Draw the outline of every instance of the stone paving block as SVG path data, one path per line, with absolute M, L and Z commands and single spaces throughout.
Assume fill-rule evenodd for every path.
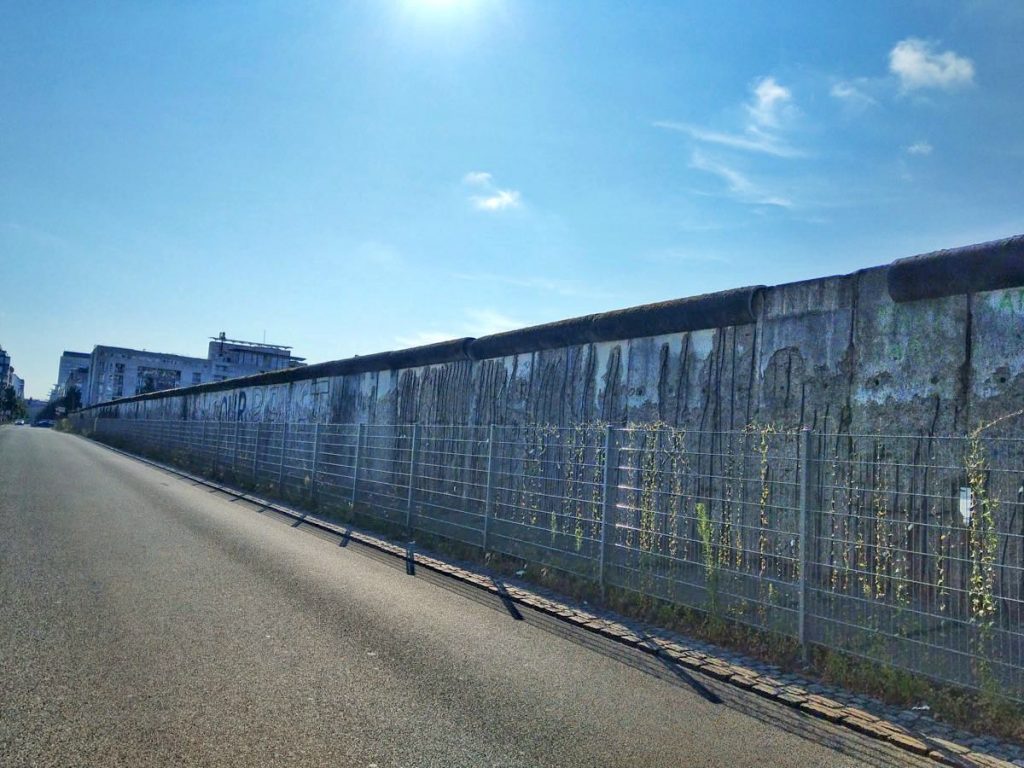
M 845 707 L 844 710 L 848 717 L 854 718 L 871 722 L 877 722 L 880 718 L 870 713 L 858 708 L 852 707 Z
M 717 678 L 727 680 L 732 674 L 731 670 L 724 666 L 718 664 L 708 663 L 701 666 L 701 671 Z
M 793 705 L 796 706 L 805 701 L 804 697 L 794 694 L 786 692 L 782 692 L 776 697 L 780 700 Z
M 893 743 L 897 744 L 902 747 L 923 755 L 927 755 L 932 749 L 922 741 L 907 734 L 894 734 L 888 739 Z
M 751 689 L 759 683 L 758 678 L 755 676 L 737 674 L 730 677 L 730 682 L 746 689 Z
M 959 755 L 967 754 L 972 750 L 960 744 L 936 737 L 929 737 L 931 742 L 942 750 Z
M 844 714 L 842 710 L 838 708 L 826 706 L 816 702 L 806 701 L 800 707 L 809 712 L 834 722 L 838 722 L 842 720 Z

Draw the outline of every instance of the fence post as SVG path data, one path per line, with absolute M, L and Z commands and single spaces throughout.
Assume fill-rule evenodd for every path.
M 355 451 L 353 473 L 353 484 L 351 498 L 351 504 L 354 506 L 357 500 L 357 493 L 362 449 L 364 448 L 366 427 L 365 423 L 359 423 L 357 429 L 357 437 Z
M 598 559 L 598 571 L 599 585 L 602 599 L 605 595 L 606 585 L 607 553 L 614 534 L 614 517 L 616 509 L 617 496 L 618 450 L 615 440 L 614 427 L 609 423 L 605 431 L 604 459 L 602 493 L 602 513 Z
M 214 453 L 214 473 L 215 477 L 219 473 L 221 464 L 220 458 L 223 442 L 223 419 L 219 419 L 217 425 L 217 441 Z
M 204 416 L 202 423 L 202 429 L 200 445 L 201 446 L 200 455 L 201 459 L 200 464 L 200 472 L 205 472 L 204 463 L 208 449 L 207 440 L 207 422 Z
M 415 477 L 418 453 L 419 424 L 414 424 L 412 428 L 409 464 L 407 505 L 407 515 L 406 526 L 408 534 L 411 538 L 412 532 L 412 522 L 415 487 Z
M 253 486 L 257 486 L 258 470 L 258 462 L 259 442 L 261 422 L 256 420 L 255 425 L 256 429 L 254 437 L 253 449 L 252 472 L 252 480 Z
M 316 421 L 314 428 L 311 469 L 310 496 L 312 502 L 316 497 L 317 466 L 319 450 L 320 434 L 320 423 Z
M 237 483 L 238 479 L 238 460 L 239 438 L 239 421 L 236 413 L 234 423 L 233 447 L 232 462 L 232 472 L 234 476 L 234 482 Z
M 487 552 L 490 521 L 493 514 L 494 496 L 493 474 L 495 451 L 495 424 L 489 424 L 487 457 L 486 466 L 486 483 L 482 542 L 483 550 Z
M 283 420 L 281 430 L 281 438 L 280 457 L 278 483 L 278 496 L 283 497 L 285 464 L 288 430 L 288 422 Z
M 809 558 L 810 550 L 808 539 L 809 525 L 809 509 L 812 492 L 811 451 L 813 443 L 811 429 L 806 427 L 800 431 L 799 452 L 799 474 L 800 478 L 799 495 L 798 544 L 798 640 L 804 662 L 809 660 L 809 650 L 807 642 L 807 608 Z

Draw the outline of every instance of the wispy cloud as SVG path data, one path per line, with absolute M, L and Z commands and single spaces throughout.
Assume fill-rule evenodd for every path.
M 501 189 L 496 186 L 490 173 L 481 171 L 472 171 L 463 176 L 463 183 L 478 190 L 477 194 L 471 195 L 469 199 L 475 208 L 482 211 L 494 212 L 521 207 L 521 196 L 519 191 L 511 189 Z
M 430 331 L 421 331 L 412 334 L 395 337 L 395 343 L 402 348 L 414 347 L 437 343 L 450 340 L 455 338 L 459 338 L 462 334 L 452 332 Z
M 685 133 L 698 142 L 720 145 L 735 149 L 787 158 L 804 156 L 803 152 L 791 146 L 779 133 L 793 121 L 796 112 L 791 91 L 777 82 L 773 77 L 763 77 L 756 81 L 752 88 L 751 98 L 742 106 L 746 119 L 741 131 L 733 132 L 715 130 L 685 122 L 671 121 L 655 121 L 656 127 Z
M 685 123 L 669 121 L 658 121 L 653 124 L 660 128 L 686 133 L 699 142 L 716 144 L 746 151 L 762 153 L 784 158 L 800 157 L 804 153 L 763 132 L 751 130 L 744 134 L 726 133 L 711 130 Z
M 529 324 L 519 319 L 504 314 L 492 308 L 465 309 L 465 320 L 447 330 L 425 329 L 412 334 L 395 337 L 395 342 L 403 347 L 419 346 L 467 336 L 479 337 L 524 327 Z
M 404 265 L 405 260 L 397 248 L 382 242 L 371 240 L 367 240 L 358 244 L 353 251 L 353 255 L 357 261 L 381 268 L 396 268 Z
M 468 185 L 473 186 L 486 186 L 492 184 L 492 176 L 490 173 L 478 171 L 472 171 L 463 176 L 463 182 Z
M 492 309 L 467 309 L 468 325 L 473 331 L 473 335 L 479 336 L 512 330 L 523 327 L 527 324 L 520 320 L 501 313 Z
M 889 70 L 899 78 L 902 89 L 906 91 L 929 88 L 952 89 L 969 85 L 973 83 L 975 71 L 973 62 L 968 58 L 961 56 L 950 50 L 937 53 L 934 43 L 916 38 L 906 38 L 895 45 L 889 54 Z
M 691 157 L 691 167 L 717 176 L 723 180 L 732 194 L 742 202 L 759 205 L 767 205 L 788 208 L 793 207 L 793 202 L 789 199 L 779 195 L 771 194 L 738 170 L 695 149 Z
M 906 148 L 907 153 L 913 155 L 930 155 L 933 151 L 933 147 L 929 142 L 921 140 L 923 141 L 918 141 Z
M 830 89 L 830 95 L 841 102 L 849 109 L 859 112 L 873 106 L 877 106 L 878 102 L 868 91 L 872 83 L 866 78 L 858 78 L 852 81 L 847 80 L 835 82 Z
M 594 290 L 576 281 L 566 281 L 537 277 L 521 277 L 489 273 L 455 273 L 451 276 L 456 279 L 475 282 L 494 283 L 532 290 L 549 292 L 564 296 L 604 297 L 610 295 L 606 292 Z
M 71 243 L 63 237 L 42 229 L 26 226 L 14 221 L 4 221 L 0 226 L 0 228 L 14 235 L 28 239 L 38 245 L 50 248 L 66 249 L 70 247 Z
M 727 264 L 731 262 L 730 258 L 721 254 L 704 251 L 685 250 L 680 248 L 668 248 L 644 254 L 642 258 L 647 261 L 663 265 L 670 265 L 683 263 L 700 264 Z

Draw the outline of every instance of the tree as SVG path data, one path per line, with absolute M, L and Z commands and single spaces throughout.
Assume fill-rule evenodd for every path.
M 64 415 L 81 408 L 81 393 L 78 387 L 73 386 L 68 388 L 62 397 L 56 400 L 49 402 L 37 416 L 35 420 L 53 420 L 57 418 L 57 408 L 64 408 Z
M 4 421 L 23 418 L 27 415 L 27 409 L 23 400 L 17 396 L 16 391 L 13 386 L 6 386 L 0 392 L 0 421 Z
M 81 393 L 78 387 L 73 386 L 68 389 L 64 398 L 64 405 L 66 409 L 66 413 L 70 413 L 81 408 L 82 402 Z

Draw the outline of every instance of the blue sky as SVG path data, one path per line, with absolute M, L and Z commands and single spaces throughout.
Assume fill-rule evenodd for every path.
M 62 349 L 89 351 L 98 342 L 201 356 L 211 334 L 289 344 L 313 362 L 751 284 L 773 284 L 883 264 L 892 258 L 1024 232 L 1024 99 L 1024 2 L 545 2 L 525 0 L 374 0 L 370 2 L 222 2 L 28 3 L 0 1 L 0 340 L 33 396 L 49 392 Z

